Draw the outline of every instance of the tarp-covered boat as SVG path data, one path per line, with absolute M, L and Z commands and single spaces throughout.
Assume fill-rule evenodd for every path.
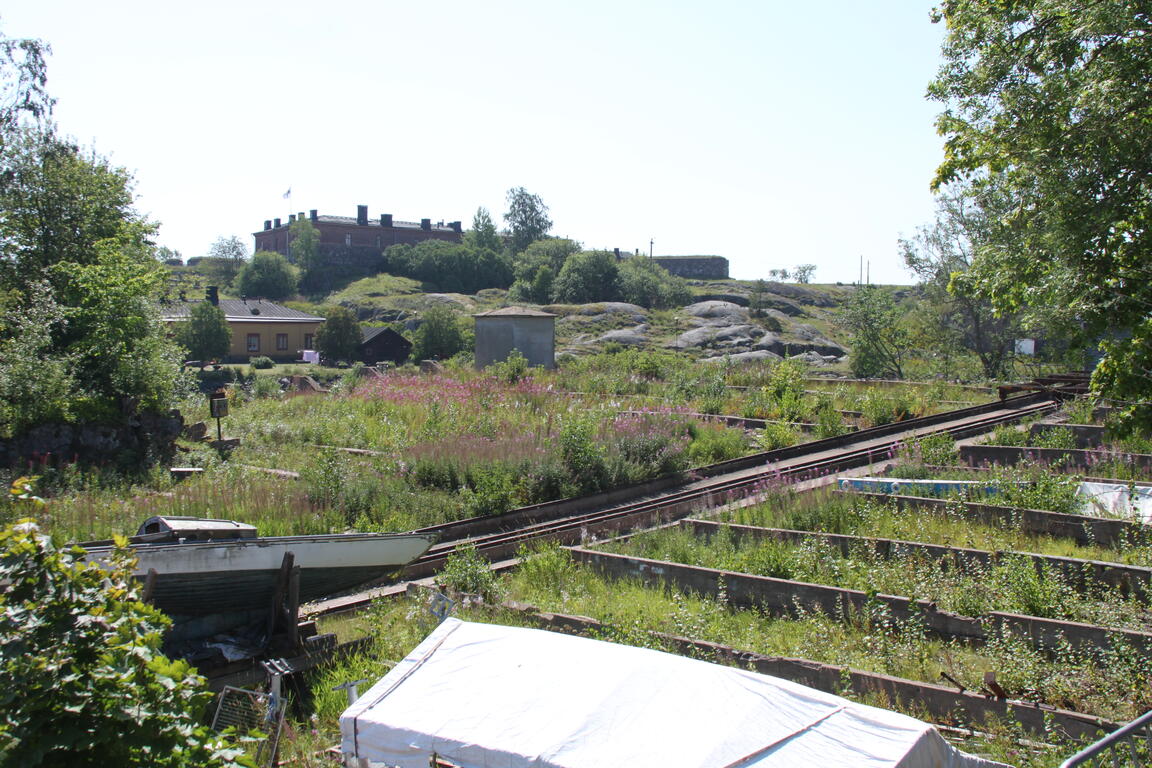
M 612 765 L 633 768 L 743 768 L 771 766 L 942 768 L 988 768 L 1002 765 L 963 753 L 948 744 L 933 726 L 907 716 L 869 706 L 769 676 L 661 652 L 539 630 L 464 622 L 450 617 L 341 715 L 343 754 L 377 765 L 424 768 L 432 754 L 463 768 L 601 768 Z

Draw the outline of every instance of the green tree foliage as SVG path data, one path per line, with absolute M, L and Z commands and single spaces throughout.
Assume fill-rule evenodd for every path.
M 9 139 L 25 117 L 34 122 L 39 122 L 50 115 L 54 101 L 46 91 L 47 73 L 45 55 L 51 52 L 49 46 L 37 39 L 18 39 L 8 38 L 0 34 L 0 152 L 5 151 Z
M 248 257 L 248 250 L 239 237 L 233 236 L 227 237 L 221 236 L 216 239 L 210 247 L 208 256 L 214 258 L 228 260 L 238 264 Z
M 845 310 L 841 320 L 842 324 L 852 333 L 850 363 L 853 375 L 864 378 L 880 377 L 903 378 L 903 364 L 912 347 L 907 331 L 901 322 L 903 313 L 897 306 L 890 291 L 874 285 L 860 285 Z
M 0 764 L 34 766 L 232 766 L 252 764 L 202 724 L 200 716 L 212 696 L 187 662 L 169 660 L 160 653 L 161 637 L 170 622 L 162 613 L 140 601 L 129 550 L 121 550 L 107 566 L 83 562 L 81 549 L 59 550 L 29 522 L 0 531 L 0 672 L 5 684 L 0 690 Z
M 948 0 L 935 12 L 947 25 L 943 64 L 928 93 L 946 107 L 936 123 L 946 142 L 946 157 L 937 174 L 937 185 L 967 176 L 978 187 L 997 186 L 1012 202 L 1011 213 L 994 222 L 989 240 L 978 247 L 967 277 L 974 294 L 988 298 L 999 310 L 1031 312 L 1046 306 L 1048 331 L 1079 332 L 1088 339 L 1113 336 L 1103 347 L 1107 355 L 1093 377 L 1095 389 L 1125 402 L 1130 422 L 1152 425 L 1149 372 L 1152 368 L 1152 251 L 1148 223 L 1152 218 L 1152 183 L 1146 166 L 1152 150 L 1152 52 L 1148 9 L 1141 3 L 1038 0 L 998 4 Z
M 618 274 L 618 294 L 625 301 L 650 308 L 670 308 L 683 306 L 690 302 L 691 292 L 686 280 L 672 275 L 653 260 L 640 257 L 625 258 L 619 265 Z
M 523 186 L 507 190 L 508 211 L 504 214 L 504 219 L 509 228 L 511 236 L 509 245 L 514 254 L 520 253 L 532 243 L 545 237 L 552 227 L 552 222 L 548 217 L 548 208 L 539 196 L 529 193 Z
M 545 304 L 552 300 L 554 278 L 561 270 L 569 257 L 581 251 L 581 246 L 578 242 L 561 238 L 548 238 L 533 242 L 522 252 L 516 255 L 514 262 L 515 279 L 510 290 L 512 297 L 517 300 Z
M 179 348 L 167 339 L 156 308 L 166 275 L 147 239 L 155 227 L 133 210 L 130 174 L 46 131 L 26 128 L 4 147 L 0 177 L 0 240 L 4 252 L 0 262 L 0 293 L 9 318 L 24 312 L 55 317 L 49 335 L 30 334 L 27 324 L 9 322 L 0 328 L 0 345 L 12 350 L 37 350 L 40 357 L 67 380 L 67 404 L 46 403 L 22 413 L 9 412 L 0 432 L 14 433 L 54 414 L 67 414 L 69 419 L 122 420 L 126 402 L 148 409 L 165 410 L 172 405 L 179 372 Z M 22 363 L 20 356 L 0 359 L 0 379 L 10 381 Z
M 358 349 L 363 339 L 361 328 L 354 312 L 346 307 L 336 306 L 329 309 L 324 313 L 325 321 L 318 330 L 315 337 L 315 344 L 323 359 L 333 362 L 341 361 L 350 362 L 358 358 Z
M 415 333 L 412 355 L 414 360 L 447 359 L 466 349 L 469 339 L 464 327 L 454 311 L 444 305 L 436 305 L 425 312 Z
M 325 266 L 320 254 L 320 233 L 308 218 L 298 218 L 289 225 L 289 262 L 301 270 L 300 282 L 305 285 L 311 285 L 318 282 L 317 275 Z
M 252 258 L 240 271 L 237 282 L 238 291 L 246 296 L 267 298 L 277 300 L 288 298 L 296 293 L 298 282 L 298 271 L 280 253 L 268 251 L 259 251 Z
M 53 337 L 65 323 L 64 309 L 56 303 L 49 284 L 45 281 L 31 285 L 9 306 L 0 326 L 0 436 L 7 437 L 23 432 L 39 423 L 71 421 L 75 405 L 72 399 L 77 385 L 73 375 L 73 364 L 69 356 L 54 349 Z
M 145 249 L 156 227 L 135 212 L 131 175 L 124 169 L 111 166 L 106 159 L 82 152 L 78 146 L 42 129 L 19 130 L 5 150 L 0 190 L 4 255 L 0 268 L 9 283 L 23 284 L 40 279 L 46 269 L 61 264 L 94 264 L 106 252 L 121 248 Z M 64 275 L 49 276 L 55 287 L 67 279 Z
M 556 301 L 568 303 L 583 303 L 599 301 L 614 301 L 619 299 L 619 266 L 613 253 L 605 251 L 587 251 L 572 255 L 567 259 L 554 283 L 554 297 Z
M 931 352 L 948 358 L 954 350 L 966 350 L 977 355 L 985 377 L 995 379 L 1007 376 L 1012 357 L 1014 339 L 1022 333 L 1016 314 L 1012 312 L 995 313 L 992 303 L 974 291 L 968 277 L 975 251 L 988 240 L 995 203 L 986 193 L 983 205 L 969 188 L 952 186 L 938 194 L 936 219 L 931 227 L 921 228 L 913 238 L 899 241 L 906 266 L 919 278 L 925 300 L 929 305 L 921 315 Z
M 792 271 L 792 275 L 797 283 L 808 284 L 817 267 L 813 264 L 801 264 L 795 266 Z
M 474 216 L 471 229 L 464 235 L 464 244 L 475 250 L 488 250 L 498 254 L 503 251 L 503 243 L 488 210 L 483 207 L 479 207 Z
M 192 304 L 189 319 L 178 326 L 176 330 L 177 341 L 187 349 L 191 359 L 210 360 L 220 359 L 228 355 L 231 341 L 231 332 L 224 312 L 217 306 L 205 301 Z
M 419 280 L 443 292 L 473 293 L 485 288 L 507 288 L 512 281 L 512 272 L 509 257 L 491 250 L 470 248 L 466 245 L 437 240 L 427 240 L 414 245 L 402 244 L 388 248 L 385 255 L 387 271 L 394 274 Z

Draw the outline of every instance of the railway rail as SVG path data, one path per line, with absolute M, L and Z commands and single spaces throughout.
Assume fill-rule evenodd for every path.
M 904 442 L 942 433 L 958 439 L 990 431 L 995 427 L 1055 409 L 1063 394 L 1057 389 L 1049 388 L 1003 400 L 902 421 L 709 465 L 696 470 L 686 481 L 665 480 L 596 496 L 552 502 L 516 509 L 500 515 L 466 519 L 418 529 L 439 536 L 438 544 L 405 568 L 400 577 L 406 583 L 436 574 L 457 547 L 468 542 L 492 562 L 514 557 L 521 546 L 533 541 L 552 540 L 568 545 L 680 519 L 701 510 L 762 492 L 767 488 L 789 484 L 893 458 Z M 316 615 L 358 609 L 372 600 L 371 593 L 362 593 L 321 603 L 308 613 Z

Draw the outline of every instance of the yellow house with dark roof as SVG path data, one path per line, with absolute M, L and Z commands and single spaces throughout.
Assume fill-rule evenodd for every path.
M 231 344 L 226 362 L 247 362 L 251 357 L 265 356 L 281 363 L 300 359 L 302 350 L 315 349 L 315 336 L 324 318 L 312 315 L 261 299 L 218 299 L 215 290 L 210 287 L 204 300 L 217 304 L 224 313 L 231 331 Z M 161 307 L 162 320 L 171 323 L 186 321 L 196 301 L 176 301 Z

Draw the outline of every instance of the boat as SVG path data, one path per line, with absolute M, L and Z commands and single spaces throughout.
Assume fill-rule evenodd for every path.
M 424 553 L 436 541 L 434 535 L 413 533 L 358 533 L 273 537 L 259 537 L 254 526 L 234 521 L 172 516 L 148 518 L 128 543 L 138 560 L 134 575 L 145 581 L 148 601 L 173 618 L 268 610 L 282 581 L 281 570 L 288 552 L 299 569 L 299 603 L 304 603 L 345 592 L 388 575 Z M 110 541 L 82 543 L 89 561 L 107 562 L 115 545 Z

